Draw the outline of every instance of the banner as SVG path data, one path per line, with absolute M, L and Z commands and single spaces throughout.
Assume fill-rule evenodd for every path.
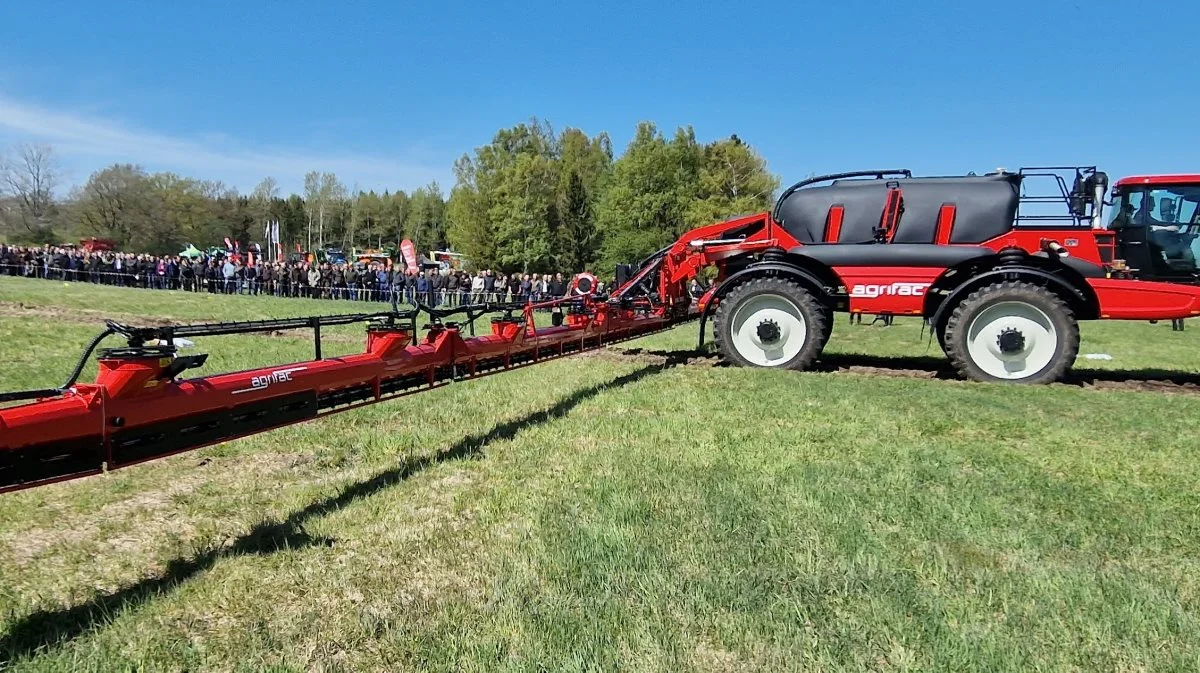
M 408 239 L 404 239 L 401 244 L 401 250 L 407 266 L 407 271 L 412 272 L 416 272 L 418 269 L 415 245 Z

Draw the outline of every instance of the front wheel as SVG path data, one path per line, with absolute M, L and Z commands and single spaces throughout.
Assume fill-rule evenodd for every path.
M 942 336 L 946 354 L 961 375 L 971 380 L 982 381 L 1039 384 L 1055 382 L 1060 379 L 1077 357 L 1079 345 L 1078 325 L 1070 308 L 1054 293 L 1041 286 L 1020 282 L 1003 282 L 984 287 L 974 292 L 955 307 L 947 322 Z
M 779 368 L 797 370 L 807 369 L 820 353 L 828 337 L 825 310 L 812 294 L 796 283 L 780 278 L 763 277 L 751 280 L 737 287 L 719 302 L 715 317 L 715 338 L 718 349 L 725 358 L 740 366 Z

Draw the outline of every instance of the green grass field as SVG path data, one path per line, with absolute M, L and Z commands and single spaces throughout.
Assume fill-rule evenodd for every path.
M 1177 334 L 1166 324 L 1086 324 L 1081 353 L 1107 353 L 1112 361 L 1080 360 L 1076 383 L 1035 388 L 977 384 L 937 377 L 945 359 L 915 319 L 890 326 L 849 326 L 841 315 L 821 371 L 804 374 L 718 367 L 712 357 L 693 357 L 695 324 L 610 349 L 446 388 L 97 477 L 0 496 L 0 659 L 13 670 L 276 671 L 436 670 L 837 671 L 1200 671 L 1200 399 L 1191 384 L 1200 368 L 1200 324 Z M 194 321 L 356 311 L 346 303 L 189 295 L 0 278 L 0 390 L 59 385 L 103 319 Z M 311 340 L 303 334 L 203 339 L 211 373 L 310 357 Z M 327 353 L 360 351 L 362 326 L 327 331 Z M 1169 377 L 1166 369 L 1182 375 L 1166 391 L 1127 389 Z

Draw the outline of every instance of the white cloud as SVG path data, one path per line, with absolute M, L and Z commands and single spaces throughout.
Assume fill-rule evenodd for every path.
M 150 170 L 169 170 L 196 178 L 220 180 L 246 193 L 262 178 L 269 175 L 276 178 L 285 192 L 302 190 L 304 173 L 312 170 L 335 172 L 349 188 L 357 183 L 361 189 L 412 189 L 436 179 L 448 192 L 449 162 L 443 167 L 416 160 L 398 160 L 372 156 L 348 154 L 324 154 L 289 148 L 253 148 L 218 132 L 187 138 L 133 128 L 114 121 L 62 112 L 0 96 L 0 140 L 7 144 L 30 141 L 44 142 L 51 145 L 68 166 L 72 182 L 82 183 L 92 171 L 115 162 L 140 164 Z

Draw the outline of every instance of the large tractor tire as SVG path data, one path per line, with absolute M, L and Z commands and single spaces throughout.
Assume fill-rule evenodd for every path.
M 824 307 L 822 310 L 824 318 L 824 328 L 822 332 L 819 352 L 822 352 L 824 348 L 827 344 L 832 334 L 834 327 L 834 323 L 836 316 L 833 308 Z
M 764 277 L 754 279 L 738 286 L 720 300 L 715 314 L 714 335 L 718 351 L 733 364 L 744 367 L 762 367 L 801 370 L 809 368 L 822 350 L 828 337 L 825 308 L 811 293 L 801 286 L 784 278 Z
M 1079 338 L 1078 324 L 1071 309 L 1058 295 L 1038 285 L 1011 281 L 988 285 L 972 293 L 954 308 L 946 324 L 942 338 L 947 356 L 962 376 L 975 381 L 1042 384 L 1058 381 L 1073 364 L 1078 354 Z

